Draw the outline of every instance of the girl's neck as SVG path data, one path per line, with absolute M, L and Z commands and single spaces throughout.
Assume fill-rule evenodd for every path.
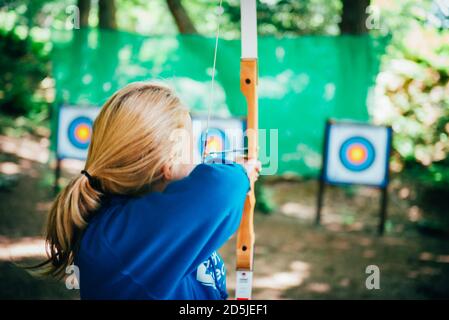
M 158 181 L 151 185 L 151 191 L 158 192 L 163 192 L 167 186 L 168 184 L 170 182 L 164 179 L 159 181 Z

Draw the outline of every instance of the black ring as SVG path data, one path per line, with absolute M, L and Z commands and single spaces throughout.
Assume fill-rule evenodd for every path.
M 82 174 L 86 176 L 91 187 L 99 192 L 103 192 L 101 186 L 101 185 L 99 182 L 99 180 L 91 176 L 86 170 L 82 170 L 81 173 Z
M 92 177 L 86 170 L 82 170 L 81 173 L 81 174 L 85 175 L 90 181 L 92 178 Z

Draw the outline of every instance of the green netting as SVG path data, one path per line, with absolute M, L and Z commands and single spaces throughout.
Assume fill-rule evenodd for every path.
M 367 109 L 367 95 L 378 71 L 380 55 L 385 47 L 386 39 L 376 39 L 369 36 L 308 36 L 293 38 L 259 37 L 259 96 L 260 128 L 279 129 L 279 173 L 293 172 L 305 176 L 316 175 L 320 166 L 322 139 L 326 119 L 330 117 L 369 121 Z M 148 37 L 131 33 L 93 30 L 77 30 L 73 32 L 53 32 L 54 49 L 52 55 L 54 76 L 56 80 L 57 104 L 63 103 L 101 105 L 114 91 L 130 82 L 138 80 L 158 79 L 170 82 L 187 105 L 196 113 L 207 113 L 209 99 L 214 39 L 200 36 L 160 36 Z M 239 72 L 240 40 L 220 40 L 217 65 L 215 103 L 212 108 L 214 115 L 246 115 L 245 102 L 239 88 Z

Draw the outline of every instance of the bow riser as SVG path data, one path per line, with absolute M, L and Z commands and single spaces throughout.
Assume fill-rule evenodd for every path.
M 237 235 L 237 272 L 236 299 L 251 299 L 252 275 L 253 265 L 254 245 L 255 239 L 253 218 L 256 199 L 254 193 L 254 179 L 252 178 L 249 185 L 251 189 L 246 198 L 241 223 Z M 248 159 L 258 159 L 258 101 L 257 90 L 258 76 L 257 59 L 245 58 L 241 60 L 240 87 L 242 92 L 246 99 L 248 109 L 247 118 Z

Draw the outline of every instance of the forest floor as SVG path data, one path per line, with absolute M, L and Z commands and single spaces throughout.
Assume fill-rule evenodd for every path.
M 316 181 L 281 181 L 265 183 L 266 192 L 270 193 L 277 208 L 270 216 L 256 212 L 255 222 L 256 238 L 254 283 L 254 298 L 259 299 L 430 299 L 449 298 L 449 239 L 446 233 L 426 233 L 417 227 L 417 223 L 423 216 L 421 209 L 411 204 L 407 188 L 392 185 L 389 199 L 388 216 L 385 235 L 381 237 L 376 234 L 379 210 L 379 191 L 361 187 L 344 188 L 328 187 L 326 194 L 321 227 L 314 227 L 314 220 L 317 186 Z M 0 136 L 0 173 L 2 177 L 0 185 L 0 299 L 79 299 L 78 290 L 68 290 L 63 282 L 50 279 L 39 279 L 29 274 L 22 266 L 41 261 L 44 256 L 44 242 L 42 237 L 46 214 L 54 197 L 51 186 L 53 174 L 48 165 L 48 140 L 30 137 L 19 139 Z M 235 241 L 234 237 L 220 251 L 227 263 L 229 292 L 232 298 L 235 285 L 234 272 L 235 255 L 234 251 Z M 366 268 L 371 265 L 378 266 L 380 273 L 380 289 L 369 290 L 366 286 Z M 62 174 L 66 178 L 79 172 L 81 164 L 75 161 L 66 161 Z

